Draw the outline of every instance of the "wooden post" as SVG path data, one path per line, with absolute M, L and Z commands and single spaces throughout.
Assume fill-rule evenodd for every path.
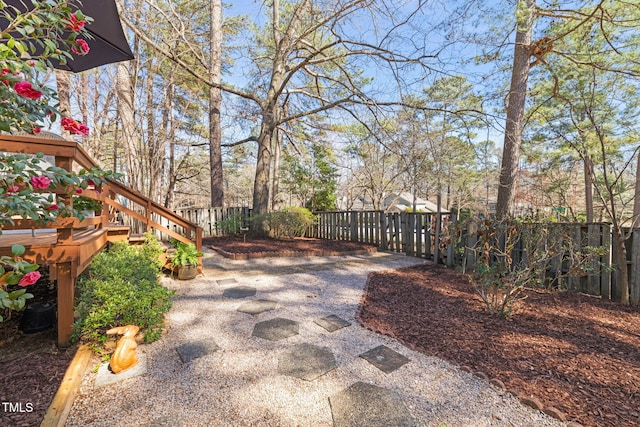
M 599 275 L 589 275 L 587 281 L 587 293 L 591 295 L 601 295 L 600 283 L 600 279 Z M 598 234 L 599 228 L 597 224 L 589 224 L 588 227 L 587 241 L 589 246 L 595 247 L 600 245 L 600 237 Z M 595 265 L 591 265 L 595 270 Z M 598 261 L 593 261 L 594 264 Z
M 69 345 L 72 332 L 72 327 L 74 320 L 74 300 L 75 274 L 72 262 L 56 263 L 57 275 L 57 294 L 58 316 L 58 345 L 63 347 Z
M 602 299 L 608 300 L 612 299 L 611 278 L 612 273 L 609 271 L 611 266 L 611 224 L 601 224 L 602 241 L 602 245 L 605 249 L 605 254 L 600 259 L 602 266 L 599 274 L 601 278 L 601 293 Z
M 380 211 L 379 216 L 380 214 L 380 219 L 379 223 L 380 225 L 379 229 L 380 233 L 380 246 L 383 250 L 387 250 L 388 248 L 388 239 L 387 228 L 388 220 L 387 215 Z
M 457 220 L 456 214 L 452 213 L 448 224 L 448 228 L 450 237 L 450 240 L 447 246 L 447 258 L 446 265 L 450 268 L 454 267 L 455 259 L 454 261 L 455 247 L 455 240 L 451 232 L 451 230 Z

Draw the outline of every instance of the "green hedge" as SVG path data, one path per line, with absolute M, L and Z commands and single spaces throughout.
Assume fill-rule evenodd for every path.
M 258 225 L 258 227 L 268 231 L 271 236 L 277 238 L 291 238 L 303 236 L 308 229 L 314 222 L 314 215 L 308 209 L 300 207 L 288 207 L 278 211 L 252 217 L 251 219 L 252 223 Z

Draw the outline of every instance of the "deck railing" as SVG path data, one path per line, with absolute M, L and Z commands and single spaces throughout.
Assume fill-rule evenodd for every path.
M 2 230 L 31 230 L 33 234 L 9 235 L 1 236 L 4 244 L 0 244 L 0 253 L 10 255 L 10 245 L 20 238 L 26 249 L 25 258 L 34 263 L 50 265 L 50 280 L 57 280 L 58 326 L 58 342 L 63 345 L 69 342 L 73 320 L 74 289 L 77 276 L 87 267 L 93 256 L 111 241 L 127 238 L 129 234 L 128 223 L 137 223 L 143 231 L 151 231 L 183 242 L 194 243 L 198 250 L 202 251 L 202 229 L 197 225 L 185 219 L 117 181 L 109 179 L 95 190 L 84 190 L 80 195 L 102 202 L 103 209 L 93 217 L 81 219 L 75 217 L 59 218 L 54 222 L 39 224 L 29 219 L 16 219 L 13 224 L 4 225 Z M 81 168 L 88 170 L 98 165 L 75 141 L 42 137 L 0 134 L 0 150 L 7 153 L 42 154 L 54 157 L 55 166 L 71 171 Z M 67 205 L 71 203 L 65 189 L 55 191 L 57 199 Z M 55 230 L 55 237 L 45 236 L 46 230 Z M 117 234 L 118 226 L 125 231 L 125 235 Z

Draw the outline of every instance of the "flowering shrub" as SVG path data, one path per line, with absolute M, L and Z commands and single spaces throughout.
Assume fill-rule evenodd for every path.
M 58 200 L 54 193 L 58 187 L 66 189 L 65 196 L 70 198 L 83 190 L 100 184 L 108 178 L 115 178 L 116 174 L 109 171 L 102 171 L 96 168 L 75 173 L 53 166 L 48 166 L 42 154 L 31 156 L 23 154 L 14 154 L 0 153 L 0 226 L 14 222 L 12 215 L 34 220 L 39 224 L 45 224 L 56 220 L 58 216 L 67 217 L 73 214 L 80 219 L 84 218 L 80 210 L 71 208 Z
M 21 311 L 25 306 L 26 299 L 34 298 L 32 294 L 26 292 L 25 287 L 35 284 L 41 276 L 37 269 L 40 267 L 36 264 L 28 263 L 21 258 L 25 251 L 24 247 L 20 245 L 13 245 L 11 249 L 12 253 L 12 257 L 6 256 L 0 257 L 0 322 L 3 322 L 5 318 L 9 319 L 11 315 L 12 311 Z M 10 290 L 11 285 L 18 285 L 18 289 Z
M 43 0 L 32 0 L 33 8 L 27 13 L 0 0 L 0 17 L 8 23 L 0 34 L 0 131 L 10 132 L 19 131 L 38 133 L 43 124 L 47 120 L 55 121 L 59 113 L 57 91 L 41 83 L 42 76 L 46 76 L 52 67 L 50 60 L 57 60 L 63 65 L 75 55 L 86 55 L 89 51 L 89 47 L 84 37 L 89 37 L 84 25 L 93 20 L 74 8 L 70 0 L 49 1 Z M 89 130 L 85 127 L 80 134 L 85 135 Z
M 88 135 L 90 129 L 85 125 L 76 121 L 76 120 L 69 118 L 62 118 L 61 122 L 62 128 L 74 134 L 84 135 Z

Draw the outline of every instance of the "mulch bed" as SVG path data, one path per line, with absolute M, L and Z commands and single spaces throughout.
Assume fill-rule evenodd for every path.
M 482 372 L 503 382 L 507 388 L 540 399 L 545 407 L 552 406 L 565 413 L 569 419 L 587 426 L 640 426 L 640 309 L 570 292 L 526 292 L 526 299 L 520 303 L 508 319 L 490 317 L 486 312 L 482 301 L 464 276 L 446 268 L 424 265 L 405 269 L 372 273 L 369 278 L 359 315 L 360 322 L 370 329 L 395 337 L 412 348 L 425 354 L 437 356 L 461 367 L 470 367 L 472 372 Z
M 14 403 L 14 409 L 0 407 L 0 426 L 39 426 L 76 351 L 76 346 L 65 349 L 59 349 L 56 344 L 57 335 L 55 329 L 45 331 L 32 334 L 24 334 L 16 328 L 21 314 L 18 313 L 14 319 L 4 324 L 0 324 L 1 337 L 0 342 L 0 365 L 4 369 L 0 379 L 0 401 Z
M 298 256 L 322 256 L 355 255 L 376 252 L 376 246 L 348 241 L 334 241 L 304 238 L 286 239 L 276 239 L 252 237 L 246 237 L 216 237 L 203 239 L 203 245 L 211 248 L 226 257 L 238 260 L 243 259 L 283 256 L 293 257 Z

